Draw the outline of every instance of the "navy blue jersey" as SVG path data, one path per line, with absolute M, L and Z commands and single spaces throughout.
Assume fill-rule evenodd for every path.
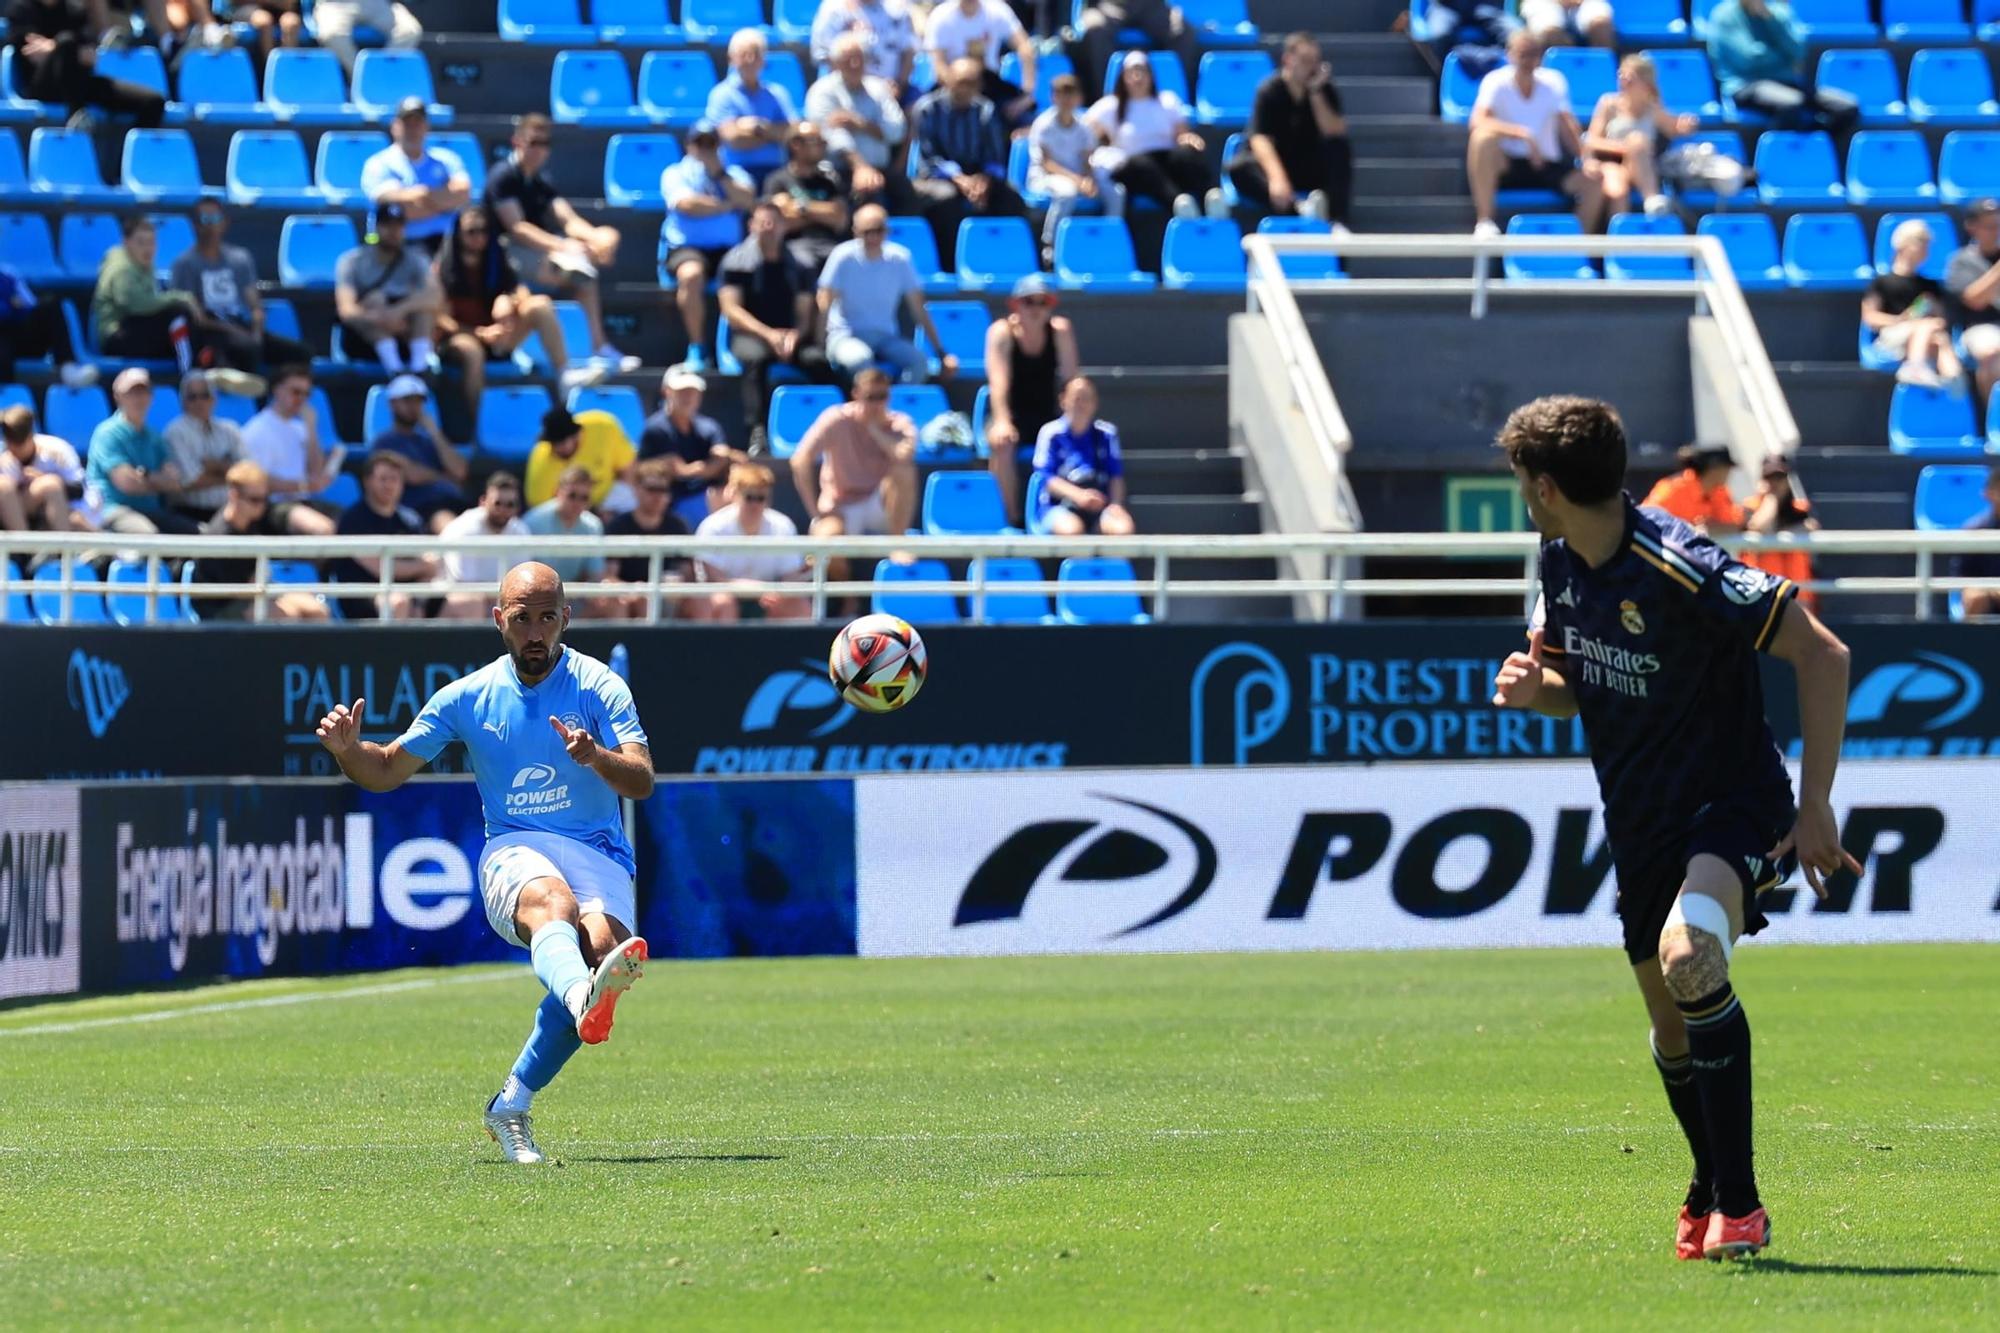
M 1594 570 L 1558 539 L 1541 547 L 1541 595 L 1533 621 L 1544 629 L 1544 661 L 1563 673 L 1576 698 L 1605 804 L 1606 828 L 1622 884 L 1636 872 L 1657 870 L 1660 857 L 1680 858 L 1698 812 L 1717 802 L 1740 804 L 1776 826 L 1789 826 L 1793 806 L 1790 780 L 1765 716 L 1756 652 L 1768 651 L 1797 588 L 1792 582 L 1739 562 L 1687 524 L 1658 509 L 1638 507 L 1626 498 L 1624 541 L 1612 559 Z

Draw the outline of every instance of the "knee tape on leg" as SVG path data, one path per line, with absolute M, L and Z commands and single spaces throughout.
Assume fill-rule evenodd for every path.
M 1677 898 L 1665 922 L 1665 928 L 1681 925 L 1701 930 L 1714 936 L 1720 943 L 1727 963 L 1733 954 L 1732 931 L 1726 910 L 1721 903 L 1705 895 L 1683 892 Z

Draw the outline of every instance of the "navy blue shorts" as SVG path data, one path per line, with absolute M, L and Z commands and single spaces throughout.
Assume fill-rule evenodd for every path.
M 1791 852 L 1774 864 L 1766 855 L 1790 830 L 1795 815 L 1787 805 L 1762 814 L 1746 802 L 1719 802 L 1702 807 L 1691 819 L 1678 854 L 1662 854 L 1631 874 L 1619 869 L 1616 907 L 1623 929 L 1625 952 L 1634 966 L 1657 956 L 1661 932 L 1686 879 L 1686 866 L 1696 855 L 1707 854 L 1720 858 L 1735 871 L 1743 892 L 1743 935 L 1757 934 L 1769 922 L 1759 905 L 1761 895 L 1784 884 L 1796 870 L 1797 860 Z

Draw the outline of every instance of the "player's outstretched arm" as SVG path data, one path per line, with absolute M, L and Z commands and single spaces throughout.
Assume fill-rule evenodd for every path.
M 1530 632 L 1528 651 L 1510 654 L 1496 675 L 1493 703 L 1496 707 L 1532 710 L 1555 718 L 1567 718 L 1575 715 L 1577 708 L 1575 697 L 1563 673 L 1543 661 L 1544 630 L 1537 628 Z
M 358 698 L 352 707 L 337 704 L 320 722 L 315 732 L 321 743 L 335 758 L 345 775 L 364 789 L 375 792 L 387 792 L 400 786 L 424 766 L 424 761 L 395 742 L 386 747 L 360 739 L 360 720 L 364 716 L 365 700 Z
M 594 772 L 620 796 L 635 800 L 648 799 L 654 789 L 654 771 L 649 748 L 636 742 L 628 742 L 615 749 L 607 749 L 596 742 L 587 729 L 567 727 L 559 718 L 551 716 L 549 721 L 562 740 L 571 759 Z
M 1795 852 L 1808 884 L 1822 900 L 1827 894 L 1823 879 L 1844 867 L 1859 875 L 1862 866 L 1841 845 L 1830 794 L 1844 736 L 1849 677 L 1849 649 L 1795 598 L 1787 607 L 1769 652 L 1793 666 L 1797 679 L 1802 738 L 1799 811 L 1795 827 L 1769 856 L 1778 861 L 1787 850 Z

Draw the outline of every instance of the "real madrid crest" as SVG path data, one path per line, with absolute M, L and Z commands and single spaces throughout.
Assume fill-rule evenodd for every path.
M 1630 600 L 1625 600 L 1620 602 L 1620 623 L 1626 631 L 1634 635 L 1639 635 L 1645 633 L 1645 623 L 1636 603 Z

